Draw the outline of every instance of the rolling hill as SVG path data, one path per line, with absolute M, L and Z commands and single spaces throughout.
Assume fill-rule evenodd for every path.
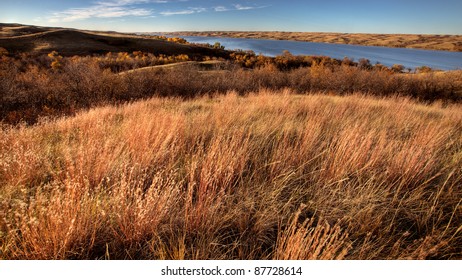
M 172 32 L 166 34 L 176 36 L 196 36 L 219 37 L 245 38 L 250 39 L 261 39 L 282 40 L 310 42 L 354 45 L 373 46 L 400 48 L 406 48 L 449 51 L 453 51 L 458 52 L 462 51 L 462 35 L 456 35 L 420 34 L 378 34 L 356 33 L 311 32 L 297 32 L 263 31 L 253 32 L 231 31 L 204 31 L 202 32 Z
M 112 52 L 128 52 L 139 51 L 169 55 L 187 54 L 190 56 L 210 56 L 223 57 L 227 55 L 227 52 L 204 47 L 200 46 L 170 42 L 151 36 L 141 36 L 137 35 L 112 32 L 103 32 L 87 31 L 63 28 L 53 28 L 21 25 L 17 24 L 0 24 L 0 46 L 12 53 L 17 53 L 26 52 L 39 54 L 57 51 L 63 56 L 83 55 Z

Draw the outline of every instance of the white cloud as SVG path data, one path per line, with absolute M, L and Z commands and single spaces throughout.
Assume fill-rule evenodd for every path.
M 110 1 L 110 0 L 108 1 L 97 1 L 96 3 L 97 5 L 106 6 L 124 6 L 137 4 L 141 4 L 150 2 L 152 1 L 146 0 L 114 0 Z
M 188 8 L 188 9 L 176 11 L 164 11 L 159 13 L 164 16 L 181 15 L 186 15 L 205 12 L 208 10 L 205 8 Z
M 216 6 L 218 7 L 214 7 L 214 10 L 217 12 L 222 12 L 229 11 L 229 9 L 224 6 Z
M 81 8 L 71 8 L 63 11 L 55 12 L 47 19 L 51 22 L 69 22 L 91 18 L 116 18 L 128 16 L 149 16 L 153 14 L 152 9 L 138 8 L 134 5 L 149 3 L 164 3 L 169 1 L 158 0 L 160 1 L 146 0 L 109 0 L 105 1 L 98 1 L 92 6 Z
M 146 18 L 151 17 L 155 17 L 155 14 L 166 16 L 195 14 L 210 11 L 218 12 L 239 11 L 257 9 L 263 8 L 268 6 L 245 6 L 241 4 L 235 4 L 231 6 L 226 6 L 222 5 L 208 8 L 196 7 L 191 7 L 180 10 L 166 10 L 156 13 L 151 9 L 139 6 L 143 4 L 153 3 L 162 4 L 174 2 L 187 2 L 190 0 L 95 0 L 94 4 L 90 6 L 81 8 L 71 8 L 63 11 L 53 12 L 48 18 L 48 22 L 69 22 L 88 19 L 91 18 L 120 18 L 128 16 L 141 17 Z
M 233 7 L 219 6 L 214 7 L 213 9 L 215 12 L 219 12 L 236 11 L 241 11 L 248 10 L 259 9 L 268 7 L 270 6 L 246 6 L 239 4 L 234 4 Z
M 171 0 L 104 0 L 102 1 L 96 1 L 95 3 L 100 5 L 115 6 L 124 6 L 140 4 L 151 3 L 164 3 L 175 2 Z M 189 0 L 184 0 L 187 1 Z
M 235 4 L 234 6 L 236 10 L 249 10 L 258 8 L 259 7 L 244 6 L 240 4 Z

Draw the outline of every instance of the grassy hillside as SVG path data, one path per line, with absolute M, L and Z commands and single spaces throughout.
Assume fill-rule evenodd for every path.
M 462 109 L 459 104 L 443 108 L 439 105 L 427 106 L 402 98 L 379 99 L 358 95 L 339 97 L 314 94 L 306 96 L 295 95 L 287 91 L 263 91 L 243 97 L 231 92 L 225 96 L 197 98 L 186 101 L 174 98 L 156 98 L 123 106 L 95 108 L 71 118 L 43 122 L 31 127 L 1 128 L 0 138 L 0 258 L 5 259 L 347 259 L 462 259 Z
M 345 44 L 373 46 L 393 47 L 404 48 L 410 48 L 449 51 L 462 51 L 462 35 L 443 35 L 421 34 L 378 34 L 356 33 L 341 33 L 319 32 L 280 32 L 276 31 L 270 32 L 237 32 L 215 31 L 205 31 L 203 32 L 179 32 L 169 33 L 179 36 L 201 36 L 224 37 L 244 38 L 265 39 L 301 41 L 324 43 Z
M 171 42 L 166 41 L 147 36 L 140 36 L 117 33 L 105 32 L 97 32 L 58 28 L 52 28 L 4 24 L 0 26 L 2 30 L 0 33 L 0 46 L 12 53 L 24 52 L 38 54 L 45 54 L 56 51 L 65 56 L 97 54 L 104 54 L 108 52 L 125 52 L 142 51 L 157 54 L 171 55 L 186 54 L 190 56 L 227 56 L 225 51 L 202 47 Z
M 26 35 L 48 31 L 52 30 L 56 30 L 60 28 L 43 27 L 35 26 L 30 26 L 18 24 L 16 24 L 0 23 L 0 38 L 7 37 L 12 37 Z

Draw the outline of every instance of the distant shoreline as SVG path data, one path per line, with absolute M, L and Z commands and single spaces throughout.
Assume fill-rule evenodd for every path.
M 462 35 L 443 35 L 399 34 L 380 34 L 346 33 L 310 32 L 280 32 L 276 31 L 262 32 L 213 31 L 204 31 L 200 32 L 186 31 L 184 32 L 166 32 L 166 34 L 177 36 L 195 36 L 218 37 L 244 38 L 255 39 L 263 39 L 282 40 L 327 43 L 372 46 L 420 49 L 458 52 L 462 52 Z

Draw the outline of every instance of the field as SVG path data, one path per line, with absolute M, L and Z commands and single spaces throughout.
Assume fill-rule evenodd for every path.
M 285 40 L 325 43 L 344 44 L 390 47 L 423 49 L 449 51 L 462 51 L 462 36 L 460 35 L 402 34 L 378 34 L 356 33 L 334 33 L 312 32 L 279 32 L 275 31 L 271 32 L 235 32 L 213 31 L 205 31 L 203 32 L 180 32 L 168 33 L 177 36 L 204 36 L 221 37 L 244 38 L 262 39 Z
M 327 57 L 295 56 L 287 53 L 271 58 L 247 52 L 222 52 L 209 46 L 197 46 L 155 38 L 186 53 L 163 53 L 132 50 L 126 46 L 116 52 L 66 55 L 59 52 L 25 52 L 9 47 L 0 52 L 0 259 L 280 259 L 326 259 L 462 259 L 462 71 L 436 72 L 424 67 L 412 73 L 397 65 L 389 68 L 366 61 L 335 60 Z M 21 36 L 37 36 L 42 30 L 31 29 Z M 105 33 L 111 40 L 125 35 Z M 68 50 L 65 44 L 55 46 L 62 51 Z
M 1 133 L 0 168 L 2 205 L 1 242 L 2 257 L 9 259 L 101 259 L 422 259 L 429 258 L 448 259 L 461 258 L 462 115 L 460 106 L 426 106 L 401 98 L 378 99 L 359 95 L 343 97 L 314 94 L 308 96 L 262 90 L 243 98 L 232 92 L 220 97 L 206 97 L 185 101 L 175 98 L 156 98 L 123 106 L 95 108 L 72 117 L 25 127 L 3 129 Z

